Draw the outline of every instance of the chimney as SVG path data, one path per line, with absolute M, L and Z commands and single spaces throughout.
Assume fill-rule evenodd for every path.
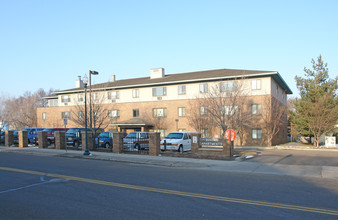
M 112 82 L 115 82 L 116 80 L 116 76 L 114 75 L 112 75 Z
M 150 77 L 151 79 L 162 78 L 165 76 L 165 72 L 164 68 L 153 68 L 155 69 L 151 69 L 150 72 Z
M 76 83 L 75 88 L 79 88 L 83 87 L 83 81 L 81 80 L 81 76 L 78 76 L 78 80 L 76 80 Z

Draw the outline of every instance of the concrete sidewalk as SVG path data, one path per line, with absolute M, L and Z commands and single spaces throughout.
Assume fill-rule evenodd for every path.
M 209 170 L 223 172 L 236 172 L 252 174 L 259 174 L 282 175 L 302 177 L 310 177 L 334 179 L 338 179 L 338 166 L 324 166 L 294 165 L 258 162 L 247 160 L 238 160 L 228 161 L 220 160 L 198 159 L 178 157 L 154 156 L 127 154 L 119 154 L 99 152 L 92 151 L 90 156 L 84 156 L 82 151 L 64 150 L 46 149 L 42 149 L 35 147 L 22 148 L 14 147 L 0 147 L 0 152 L 8 152 L 30 154 L 38 156 L 51 156 L 60 157 L 77 158 L 112 161 L 140 164 L 171 167 L 178 167 L 190 169 Z

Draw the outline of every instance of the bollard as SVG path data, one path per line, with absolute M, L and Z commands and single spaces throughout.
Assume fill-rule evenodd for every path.
M 65 132 L 66 131 L 55 131 L 54 133 L 55 141 L 54 146 L 55 144 L 55 149 L 65 149 L 66 147 Z
M 48 148 L 48 142 L 47 135 L 47 131 L 38 131 L 38 144 L 39 148 Z
M 158 156 L 160 153 L 160 140 L 161 142 L 160 133 L 158 132 L 153 132 L 149 133 L 149 155 L 152 156 Z
M 28 131 L 20 131 L 18 132 L 19 148 L 23 148 L 28 147 Z
M 12 131 L 5 131 L 5 146 L 9 147 L 13 145 L 14 143 L 14 132 Z
M 118 153 L 118 154 L 123 152 L 123 137 L 124 139 L 127 135 L 127 133 L 123 132 L 113 132 L 113 153 Z
M 191 152 L 192 154 L 196 154 L 198 151 L 200 147 L 200 142 L 201 134 L 199 133 L 195 133 L 197 134 L 190 134 L 191 138 Z

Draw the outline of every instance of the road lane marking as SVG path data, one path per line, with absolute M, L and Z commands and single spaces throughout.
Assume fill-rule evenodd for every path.
M 118 183 L 98 180 L 65 175 L 48 173 L 20 169 L 5 167 L 0 167 L 0 170 L 22 173 L 28 174 L 39 175 L 57 178 L 82 182 L 116 187 L 125 188 L 144 191 L 161 193 L 166 194 L 183 196 L 187 197 L 198 198 L 227 202 L 245 204 L 277 208 L 284 209 L 301 211 L 308 212 L 325 214 L 330 215 L 338 215 L 338 211 L 334 210 L 322 209 L 303 206 L 289 205 L 285 204 L 265 202 L 253 200 L 249 200 L 236 198 L 217 196 L 210 195 L 204 194 L 192 193 L 180 191 L 163 189 L 159 188 L 146 187 L 142 186 Z
M 45 174 L 39 178 L 41 182 L 28 185 L 20 187 L 15 188 L 2 191 L 0 191 L 0 194 L 16 191 L 32 187 L 45 184 L 48 183 L 56 182 L 60 182 L 69 181 L 66 179 L 57 179 L 59 178 L 55 179 L 45 180 L 45 178 L 46 174 Z

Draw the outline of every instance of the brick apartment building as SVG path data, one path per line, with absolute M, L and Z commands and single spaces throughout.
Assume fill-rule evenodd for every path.
M 244 70 L 222 69 L 166 75 L 163 67 L 150 70 L 150 77 L 116 80 L 113 74 L 111 82 L 92 85 L 87 87 L 87 108 L 89 113 L 89 103 L 92 103 L 93 127 L 102 127 L 106 130 L 119 131 L 152 131 L 161 132 L 162 137 L 173 131 L 191 131 L 200 132 L 203 137 L 217 138 L 222 135 L 222 128 L 211 120 L 207 110 L 212 106 L 203 106 L 203 100 L 207 99 L 209 94 L 217 88 L 229 95 L 241 85 L 242 93 L 238 96 L 245 97 L 244 105 L 240 107 L 246 110 L 247 114 L 251 114 L 250 122 L 243 132 L 243 145 L 251 146 L 258 145 L 267 145 L 266 129 L 263 125 L 263 115 L 271 106 L 271 100 L 278 101 L 278 107 L 272 106 L 275 108 L 287 107 L 287 95 L 293 93 L 277 71 L 260 71 Z M 64 119 L 67 119 L 67 127 L 84 127 L 84 89 L 83 82 L 80 77 L 76 82 L 76 88 L 54 92 L 48 99 L 48 107 L 37 108 L 38 127 L 64 127 Z M 274 135 L 272 144 L 278 144 L 287 142 L 287 119 L 286 115 L 282 117 L 283 122 L 278 133 Z M 236 122 L 231 125 L 236 131 Z M 239 144 L 238 137 L 234 144 Z M 264 100 L 270 100 L 269 104 Z M 234 104 L 237 110 L 238 104 Z M 88 127 L 91 120 L 88 119 Z

